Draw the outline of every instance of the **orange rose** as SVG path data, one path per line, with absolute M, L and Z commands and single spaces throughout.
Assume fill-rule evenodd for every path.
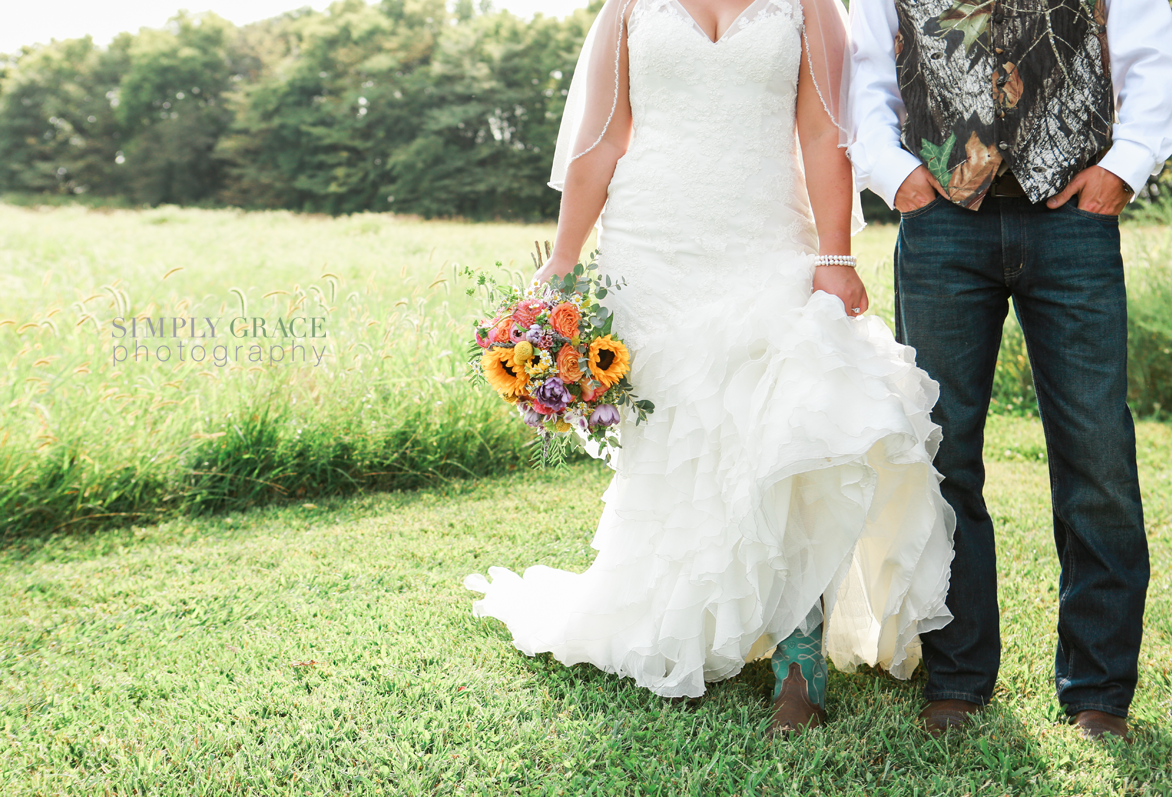
M 575 338 L 579 333 L 579 326 L 581 315 L 577 307 L 568 302 L 564 302 L 553 309 L 550 314 L 549 323 L 558 334 L 566 338 Z
M 591 402 L 598 395 L 606 391 L 600 384 L 589 379 L 583 379 L 579 384 L 581 391 L 581 399 L 586 402 Z
M 514 323 L 511 317 L 502 320 L 498 320 L 489 334 L 489 341 L 492 343 L 506 343 L 511 342 L 511 334 Z
M 579 364 L 580 353 L 573 347 L 567 344 L 563 346 L 557 355 L 556 362 L 558 373 L 564 383 L 569 384 L 576 382 L 584 376 Z

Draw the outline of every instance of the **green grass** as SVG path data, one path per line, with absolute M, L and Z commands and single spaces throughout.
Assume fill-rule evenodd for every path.
M 462 357 L 478 306 L 455 277 L 458 263 L 484 269 L 500 258 L 515 280 L 526 279 L 533 242 L 553 238 L 554 226 L 433 222 L 375 214 L 341 217 L 164 207 L 140 211 L 101 207 L 21 207 L 0 203 L 0 362 L 7 366 L 0 373 L 0 536 L 47 529 L 115 526 L 377 489 L 411 488 L 525 468 L 529 433 L 494 395 L 466 384 Z M 1134 406 L 1149 417 L 1165 417 L 1172 397 L 1172 229 L 1136 224 L 1123 228 L 1132 290 L 1132 378 Z M 117 362 L 114 318 L 178 318 L 219 318 L 219 340 L 241 357 L 214 362 L 216 349 L 204 349 L 204 362 L 181 361 L 174 338 L 143 340 L 145 360 L 133 361 L 131 345 Z M 287 317 L 318 317 L 327 337 L 301 343 L 301 359 L 279 339 L 262 340 L 260 363 L 248 359 L 250 340 L 223 338 L 228 318 L 264 317 L 269 328 Z M 891 322 L 893 226 L 872 225 L 854 241 L 876 314 Z M 1034 406 L 1028 366 L 1019 330 L 1009 321 L 994 398 L 996 411 L 1029 416 Z M 320 366 L 306 343 L 324 347 Z M 170 360 L 156 359 L 165 344 Z
M 563 474 L 526 473 L 417 491 L 367 495 L 85 534 L 54 533 L 10 542 L 0 550 L 0 790 L 4 795 L 99 794 L 225 795 L 346 794 L 855 795 L 1139 795 L 1172 794 L 1172 430 L 1161 424 L 1141 424 L 1141 466 L 1153 559 L 1140 687 L 1133 710 L 1134 746 L 1083 743 L 1061 720 L 1051 684 L 1057 573 L 1038 421 L 995 417 L 989 434 L 989 505 L 999 527 L 1004 662 L 994 704 L 974 729 L 933 742 L 914 727 L 921 685 L 870 673 L 831 675 L 828 726 L 790 741 L 766 740 L 768 668 L 760 661 L 692 706 L 674 705 L 584 664 L 566 669 L 545 655 L 530 660 L 515 650 L 500 622 L 473 619 L 462 577 L 491 565 L 587 568 L 607 474 L 598 464 L 576 465 Z
M 88 211 L 82 207 L 26 209 L 0 205 L 0 360 L 9 365 L 0 378 L 0 529 L 13 533 L 68 524 L 98 525 L 238 508 L 267 501 L 378 488 L 404 488 L 460 476 L 499 472 L 525 462 L 526 430 L 506 422 L 503 402 L 464 383 L 463 354 L 475 306 L 454 283 L 457 262 L 487 267 L 500 258 L 519 275 L 534 241 L 552 236 L 552 227 L 416 221 L 376 215 L 341 218 L 163 208 L 147 211 Z M 220 317 L 219 340 L 234 347 L 251 341 L 225 338 L 226 320 L 238 315 L 275 321 L 296 316 L 320 318 L 326 339 L 296 342 L 328 348 L 321 363 L 270 364 L 272 341 L 263 341 L 264 362 L 223 358 L 217 365 L 209 348 L 202 363 L 180 362 L 175 340 L 143 340 L 146 359 L 114 361 L 114 318 Z M 158 362 L 159 346 L 168 345 L 169 361 Z

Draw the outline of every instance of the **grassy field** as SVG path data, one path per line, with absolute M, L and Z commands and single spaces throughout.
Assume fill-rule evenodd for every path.
M 828 726 L 789 741 L 766 740 L 768 668 L 760 661 L 692 706 L 674 705 L 585 665 L 565 669 L 547 656 L 529 659 L 514 650 L 501 623 L 473 619 L 462 576 L 497 564 L 518 568 L 538 562 L 578 570 L 588 567 L 606 472 L 595 464 L 574 466 L 562 476 L 526 473 L 411 492 L 373 494 L 81 535 L 61 533 L 9 542 L 0 552 L 0 791 L 5 795 L 97 794 L 224 795 L 501 795 L 505 794 L 626 795 L 1168 795 L 1172 787 L 1172 428 L 1142 423 L 1142 479 L 1154 559 L 1139 691 L 1133 710 L 1134 746 L 1091 746 L 1061 721 L 1051 684 L 1057 577 L 1039 423 L 995 417 L 988 443 L 990 509 L 999 526 L 1004 663 L 994 703 L 977 727 L 932 741 L 914 725 L 921 685 L 871 673 L 831 675 Z M 554 489 L 558 501 L 532 500 Z
M 454 277 L 459 264 L 485 269 L 499 258 L 517 281 L 527 276 L 533 242 L 552 238 L 554 227 L 428 222 L 375 214 L 342 218 L 165 207 L 149 210 L 0 205 L 0 361 L 7 366 L 0 374 L 0 534 L 137 523 L 373 489 L 407 488 L 508 472 L 526 461 L 528 433 L 520 424 L 503 422 L 506 407 L 493 396 L 464 383 L 462 355 L 477 306 Z M 1131 224 L 1123 228 L 1134 301 L 1133 347 L 1137 408 L 1155 418 L 1168 414 L 1154 397 L 1172 393 L 1172 232 L 1168 226 Z M 875 225 L 855 239 L 875 313 L 891 322 L 892 300 L 890 265 L 895 229 Z M 1010 321 L 995 393 L 996 410 L 1024 416 L 1033 414 L 1028 364 L 1017 326 Z M 236 316 L 263 319 L 270 334 L 288 320 L 303 333 L 316 318 L 322 338 L 254 338 L 256 320 L 244 325 L 250 335 L 236 339 L 227 330 Z M 211 333 L 206 319 L 215 319 L 217 337 L 196 354 L 190 332 Z M 152 320 L 151 337 L 127 339 L 129 320 Z
M 1000 531 L 1005 666 L 994 706 L 977 728 L 938 743 L 914 727 L 920 687 L 873 674 L 832 675 L 828 727 L 785 743 L 766 740 L 768 668 L 758 662 L 693 706 L 672 705 L 609 675 L 517 654 L 499 622 L 473 620 L 462 576 L 498 564 L 518 568 L 537 562 L 579 570 L 588 567 L 606 471 L 590 462 L 559 475 L 524 471 L 525 434 L 494 397 L 467 388 L 458 355 L 475 306 L 453 281 L 455 263 L 483 267 L 500 258 L 521 277 L 533 241 L 552 237 L 553 226 L 475 225 L 365 215 L 341 219 L 164 208 L 146 211 L 17 208 L 0 204 L 0 441 L 0 794 L 13 794 L 796 794 L 987 795 L 1172 794 L 1172 426 L 1142 422 L 1140 463 L 1154 562 L 1132 748 L 1087 746 L 1061 722 L 1052 687 L 1056 583 L 1044 447 L 1023 386 L 1029 370 L 1010 336 L 999 388 L 1004 412 L 991 426 L 989 502 Z M 148 360 L 114 361 L 114 318 L 323 317 L 328 349 L 321 364 L 157 362 L 157 339 Z M 1170 274 L 1172 235 L 1166 227 L 1124 227 L 1132 283 L 1147 291 Z M 890 320 L 892 228 L 871 227 L 855 241 L 876 313 Z M 375 488 L 426 487 L 380 494 Z M 556 489 L 557 502 L 533 500 Z
M 99 212 L 79 208 L 25 209 L 0 205 L 0 359 L 9 365 L 0 380 L 0 528 L 52 527 L 80 520 L 126 522 L 171 511 L 196 512 L 240 507 L 265 500 L 376 487 L 409 487 L 451 476 L 488 474 L 525 460 L 523 433 L 500 421 L 503 411 L 497 398 L 465 385 L 462 356 L 474 305 L 454 283 L 455 264 L 524 266 L 533 240 L 551 235 L 548 227 L 417 222 L 381 216 L 330 219 L 289 214 L 167 209 Z M 320 318 L 321 339 L 237 339 L 226 328 L 235 316 L 264 319 L 271 330 L 280 319 Z M 174 318 L 215 320 L 225 357 L 205 345 L 201 362 L 179 360 L 178 342 L 195 343 L 191 338 L 172 338 Z M 115 338 L 131 319 L 166 319 L 167 338 Z M 252 343 L 261 344 L 259 362 L 249 358 Z

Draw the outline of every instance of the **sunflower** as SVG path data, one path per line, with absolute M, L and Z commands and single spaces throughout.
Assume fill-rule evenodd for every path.
M 481 359 L 481 365 L 483 372 L 491 387 L 507 400 L 514 399 L 522 393 L 528 382 L 528 377 L 523 367 L 518 367 L 513 358 L 513 348 L 495 347 L 484 352 Z
M 628 350 L 622 342 L 614 339 L 610 334 L 597 339 L 590 344 L 589 351 L 590 371 L 606 390 L 616 383 L 630 371 L 630 355 Z

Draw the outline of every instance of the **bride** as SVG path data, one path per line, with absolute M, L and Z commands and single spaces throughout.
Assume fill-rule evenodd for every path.
M 644 425 L 624 418 L 591 567 L 581 575 L 537 565 L 519 575 L 500 567 L 466 579 L 466 587 L 485 594 L 473 611 L 505 621 L 518 649 L 529 655 L 550 651 L 563 664 L 590 663 L 667 697 L 699 697 L 708 683 L 736 676 L 747 661 L 770 655 L 775 674 L 773 732 L 793 731 L 825 720 L 826 655 L 842 670 L 865 662 L 907 679 L 920 659 L 919 635 L 951 621 L 945 606 L 954 524 L 931 462 L 941 435 L 929 418 L 938 389 L 880 319 L 864 316 L 868 296 L 851 259 L 852 208 L 857 208 L 851 169 L 840 143 L 846 25 L 837 0 L 683 0 L 607 0 L 585 43 L 567 101 L 550 185 L 564 191 L 554 253 L 537 280 L 571 271 L 594 224 L 600 220 L 600 270 L 628 283 L 608 298 L 617 332 L 633 351 L 631 382 L 657 409 Z

